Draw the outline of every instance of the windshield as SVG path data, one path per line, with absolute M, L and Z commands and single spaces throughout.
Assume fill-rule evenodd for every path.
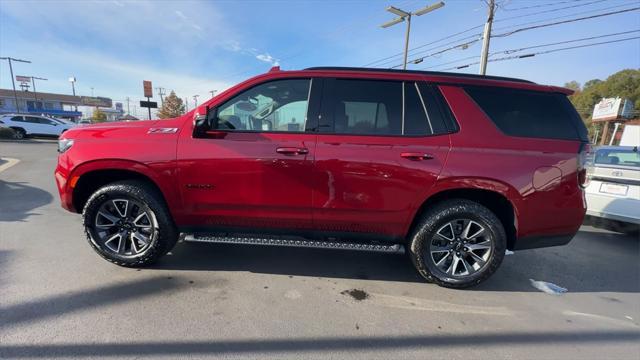
M 636 167 L 640 168 L 640 153 L 638 153 L 637 148 L 632 149 L 601 149 L 597 150 L 595 157 L 595 165 L 612 165 L 627 166 Z

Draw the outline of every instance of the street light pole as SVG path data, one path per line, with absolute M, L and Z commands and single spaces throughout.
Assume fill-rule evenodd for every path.
M 9 64 L 11 78 L 12 80 L 12 84 L 15 102 L 17 112 L 20 113 L 20 110 L 15 85 L 15 81 L 12 68 L 12 61 L 27 63 L 31 63 L 30 61 L 19 59 L 8 57 L 0 57 L 0 60 L 7 60 Z
M 72 85 L 72 93 L 74 97 L 76 96 L 75 87 L 76 78 L 74 77 L 70 77 L 69 79 L 69 83 L 70 81 Z M 76 104 L 75 106 L 75 110 L 77 113 L 78 109 L 78 107 Z
M 386 10 L 398 16 L 398 17 L 388 22 L 381 25 L 382 28 L 387 28 L 399 23 L 406 21 L 407 25 L 405 39 L 404 55 L 403 66 L 403 70 L 406 70 L 408 58 L 409 44 L 411 23 L 411 19 L 413 15 L 420 16 L 440 8 L 446 4 L 442 1 L 412 12 L 408 12 L 392 6 L 387 7 Z
M 195 95 L 193 96 L 194 102 L 194 108 L 196 108 L 198 106 L 197 99 L 199 96 L 200 95 Z
M 216 90 L 212 90 L 208 92 L 210 93 L 212 98 L 214 97 L 216 92 L 218 91 Z
M 36 78 L 38 80 L 42 80 L 46 81 L 49 80 L 45 78 L 35 77 L 31 76 L 32 84 L 33 88 L 34 96 L 35 101 L 38 102 L 36 89 L 35 82 Z M 44 109 L 44 105 L 43 103 L 43 107 Z

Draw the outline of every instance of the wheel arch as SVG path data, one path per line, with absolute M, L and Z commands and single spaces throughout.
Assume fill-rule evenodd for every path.
M 163 190 L 163 186 L 159 183 L 158 178 L 146 166 L 136 163 L 130 164 L 128 161 L 115 167 L 112 160 L 110 166 L 106 167 L 101 166 L 100 162 L 92 162 L 75 171 L 71 178 L 78 177 L 73 187 L 72 204 L 77 213 L 81 213 L 87 201 L 92 194 L 101 187 L 114 182 L 128 180 L 135 180 L 143 182 L 152 187 L 158 194 L 163 202 L 171 209 L 171 199 L 167 199 Z M 123 161 L 116 161 L 119 163 Z
M 420 219 L 424 212 L 436 204 L 449 199 L 465 199 L 474 201 L 486 207 L 490 210 L 499 218 L 503 225 L 507 236 L 507 248 L 511 250 L 514 248 L 517 238 L 517 209 L 509 199 L 506 193 L 494 190 L 489 190 L 485 188 L 469 187 L 452 187 L 435 191 L 423 201 L 413 216 L 406 238 L 408 238 Z

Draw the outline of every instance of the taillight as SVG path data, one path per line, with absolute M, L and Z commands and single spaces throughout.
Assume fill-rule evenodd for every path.
M 578 163 L 577 165 L 578 183 L 582 188 L 586 188 L 589 184 L 590 178 L 593 173 L 594 163 L 593 154 L 591 150 L 591 145 L 587 143 L 582 143 L 579 154 L 577 159 Z

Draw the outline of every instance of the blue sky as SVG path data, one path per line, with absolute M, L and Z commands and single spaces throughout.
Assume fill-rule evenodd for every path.
M 0 55 L 28 59 L 33 64 L 15 64 L 14 74 L 49 78 L 37 84 L 39 91 L 71 93 L 68 77 L 76 76 L 78 94 L 89 95 L 93 86 L 95 96 L 105 96 L 121 102 L 127 96 L 134 100 L 142 99 L 142 80 L 153 80 L 153 85 L 175 90 L 182 98 L 200 95 L 200 102 L 209 98 L 209 90 L 221 90 L 249 77 L 266 71 L 276 63 L 286 70 L 322 65 L 361 66 L 402 52 L 405 27 L 404 23 L 382 30 L 379 25 L 394 17 L 383 9 L 389 4 L 412 11 L 435 1 L 214 1 L 23 1 L 1 0 L 0 5 Z M 593 78 L 603 78 L 624 68 L 640 68 L 640 39 L 560 52 L 523 59 L 489 63 L 488 74 L 521 77 L 541 83 L 561 85 L 570 80 L 586 81 Z M 527 0 L 497 0 L 501 5 L 497 12 L 494 35 L 518 28 L 640 6 L 640 0 L 556 0 Z M 491 52 L 640 29 L 640 11 L 626 13 L 522 32 L 491 40 Z M 484 23 L 487 5 L 481 0 L 445 0 L 446 6 L 434 12 L 413 19 L 410 49 Z M 440 70 L 478 60 L 481 46 L 478 40 L 464 49 L 459 48 L 426 58 L 423 62 L 408 68 Z M 413 51 L 428 50 L 423 55 L 478 38 L 481 27 L 450 39 Z M 640 31 L 624 35 L 529 50 L 523 53 L 630 37 L 640 36 Z M 8 66 L 4 60 L 0 65 L 0 88 L 11 88 Z M 402 63 L 400 55 L 385 62 L 377 62 L 375 66 L 388 67 Z M 473 65 L 457 71 L 476 73 L 479 65 Z M 469 57 L 473 58 L 448 65 L 437 65 Z

